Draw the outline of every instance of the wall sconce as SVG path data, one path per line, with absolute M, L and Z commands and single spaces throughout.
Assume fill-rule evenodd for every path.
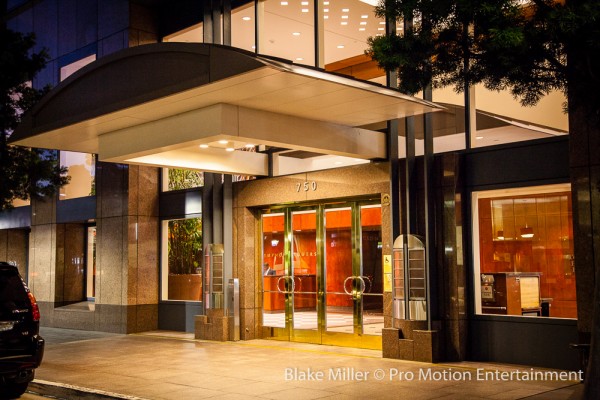
M 499 230 L 498 232 L 497 230 L 497 239 L 499 240 L 503 240 L 505 239 L 503 230 Z
M 533 238 L 534 235 L 532 227 L 528 227 L 526 223 L 526 226 L 521 228 L 520 231 L 520 236 L 523 238 Z

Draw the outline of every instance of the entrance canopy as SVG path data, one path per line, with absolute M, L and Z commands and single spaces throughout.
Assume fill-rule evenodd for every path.
M 263 145 L 314 153 L 352 157 L 366 160 L 386 158 L 384 134 L 359 127 L 388 120 L 440 110 L 439 106 L 378 85 L 345 77 L 220 45 L 184 43 L 159 43 L 127 49 L 100 59 L 86 66 L 59 84 L 26 116 L 11 138 L 13 144 L 34 147 L 98 154 L 100 161 L 174 167 L 237 174 L 268 175 L 267 155 L 259 152 L 237 151 Z

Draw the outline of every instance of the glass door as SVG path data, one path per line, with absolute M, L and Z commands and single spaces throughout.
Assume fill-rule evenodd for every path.
M 276 339 L 380 349 L 383 324 L 383 284 L 381 226 L 381 205 L 354 202 L 337 205 L 285 208 L 280 212 L 262 214 L 262 244 L 263 326 L 271 329 L 271 336 Z

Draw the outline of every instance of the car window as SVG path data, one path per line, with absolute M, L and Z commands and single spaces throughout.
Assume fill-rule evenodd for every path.
M 15 308 L 22 308 L 31 306 L 26 292 L 24 289 L 22 281 L 19 275 L 15 271 L 7 270 L 0 270 L 0 312 L 4 313 Z

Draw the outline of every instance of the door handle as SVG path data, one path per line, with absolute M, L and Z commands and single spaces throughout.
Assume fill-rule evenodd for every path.
M 344 280 L 343 287 L 344 290 L 347 295 L 353 295 L 353 293 L 352 292 L 347 290 L 347 282 L 350 280 L 352 280 L 356 277 L 354 276 L 349 276 Z M 351 289 L 352 291 L 352 288 Z

